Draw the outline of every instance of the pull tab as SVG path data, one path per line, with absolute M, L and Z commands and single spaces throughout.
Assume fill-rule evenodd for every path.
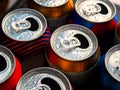
M 73 38 L 59 38 L 62 45 L 64 47 L 67 49 L 70 49 L 81 45 L 80 41 L 75 37 L 71 37 Z
M 30 28 L 31 27 L 31 23 L 29 21 L 25 20 L 19 20 L 21 21 L 13 22 L 12 23 L 12 28 L 17 32 L 25 30 Z
M 49 86 L 44 84 L 40 84 L 38 85 L 31 90 L 51 90 Z
M 94 15 L 100 12 L 101 11 L 101 7 L 99 5 L 95 4 L 92 4 L 84 6 L 84 8 L 82 9 L 85 15 L 88 16 Z

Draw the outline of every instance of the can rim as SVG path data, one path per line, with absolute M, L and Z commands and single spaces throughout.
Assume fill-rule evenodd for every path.
M 5 17 L 2 19 L 2 24 L 1 25 L 2 25 L 2 30 L 6 36 L 7 36 L 13 40 L 15 40 L 15 41 L 26 42 L 26 41 L 32 41 L 38 38 L 44 33 L 47 27 L 47 21 L 43 14 L 38 11 L 33 9 L 30 9 L 30 8 L 19 8 L 19 9 L 16 9 L 6 14 Z M 18 40 L 18 39 L 16 39 L 8 34 L 7 33 L 5 28 L 5 23 L 6 23 L 10 16 L 13 16 L 16 13 L 20 11 L 28 11 L 29 12 L 30 11 L 30 12 L 32 11 L 33 13 L 35 13 L 35 14 L 39 14 L 39 16 L 41 16 L 45 23 L 44 23 L 44 25 L 42 25 L 44 27 L 41 30 L 43 31 L 41 31 L 40 35 L 35 38 L 32 39 L 30 40 Z M 39 17 L 38 17 L 39 18 Z M 43 23 L 42 23 L 43 24 Z
M 37 74 L 41 74 L 38 72 L 35 71 L 43 71 L 41 70 L 45 71 L 46 69 L 46 71 L 51 70 L 55 72 L 61 74 L 59 75 L 63 76 L 64 79 L 65 77 L 67 84 L 68 82 L 68 84 L 70 88 L 70 90 L 72 90 L 72 88 L 69 80 L 65 74 L 64 74 L 60 71 L 54 68 L 50 67 L 39 67 L 32 69 L 26 72 L 19 80 L 16 86 L 16 90 L 20 90 L 20 86 L 21 86 L 23 80 L 28 78 L 25 77 L 29 76 L 29 77 L 33 75 L 28 75 L 32 72 L 36 72 Z M 53 76 L 57 76 L 56 74 Z M 32 74 L 35 75 L 35 74 L 36 73 Z M 58 78 L 59 78 L 60 77 L 58 77 Z
M 96 51 L 98 47 L 98 43 L 97 38 L 93 32 L 86 27 L 81 25 L 73 24 L 68 24 L 61 26 L 56 29 L 53 33 L 50 38 L 50 43 L 51 47 L 54 52 L 55 53 L 60 57 L 66 60 L 71 61 L 77 61 L 75 62 L 80 61 L 84 61 L 84 59 L 86 60 L 87 59 L 91 57 Z M 70 26 L 79 27 L 81 27 L 85 29 L 85 30 L 83 31 L 88 32 L 93 36 L 94 40 L 93 47 L 93 53 L 92 51 L 88 57 L 87 57 L 83 59 L 84 58 L 81 59 L 69 59 L 65 58 L 58 54 L 54 48 L 53 43 L 54 40 L 52 39 L 54 38 L 56 33 L 59 31 L 60 32 L 64 31 L 64 29 L 62 28 L 69 27 Z M 88 33 L 87 35 L 89 36 Z M 95 46 L 95 47 L 94 48 L 94 46 Z
M 12 65 L 11 70 L 7 77 L 1 81 L 0 80 L 0 84 L 4 83 L 7 79 L 8 80 L 13 73 L 15 69 L 16 65 L 15 57 L 14 56 L 10 49 L 9 49 L 6 47 L 2 45 L 0 45 L 0 49 L 1 48 L 8 51 L 9 55 L 10 54 L 13 61 L 12 60 L 13 64 L 13 67 Z
M 67 1 L 63 3 L 63 4 L 55 6 L 44 6 L 40 4 L 35 0 L 34 1 L 35 3 L 43 7 L 50 8 L 54 8 L 59 7 L 63 5 L 64 5 L 69 2 L 69 0 L 65 0 Z
M 117 50 L 120 50 L 120 44 L 119 44 L 117 45 L 116 45 L 110 48 L 107 52 L 105 56 L 105 58 L 104 63 L 108 73 L 109 73 L 110 76 L 118 82 L 120 82 L 120 78 L 119 80 L 116 76 L 114 76 L 112 71 L 110 70 L 108 66 L 110 66 L 108 64 L 110 56 L 111 56 L 111 54 Z
M 84 1 L 88 1 L 86 0 L 77 0 L 75 3 L 75 9 L 77 13 L 79 16 L 80 14 L 80 17 L 89 22 L 94 23 L 102 23 L 107 22 L 114 18 L 115 14 L 116 16 L 116 11 L 117 11 L 114 3 L 110 0 L 108 0 L 106 1 L 108 2 L 113 6 L 114 12 L 115 13 L 111 16 L 112 17 L 108 19 L 108 20 L 96 22 L 97 21 L 92 21 L 87 19 L 82 16 L 81 15 L 79 12 L 77 12 L 77 7 L 79 4 L 80 3 Z M 99 1 L 103 1 L 103 2 L 107 0 L 104 0 L 98 0 Z M 96 1 L 96 0 L 92 0 L 95 1 Z

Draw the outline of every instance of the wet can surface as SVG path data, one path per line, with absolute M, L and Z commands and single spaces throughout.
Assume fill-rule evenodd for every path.
M 43 14 L 47 19 L 48 23 L 52 30 L 53 31 L 60 26 L 66 24 L 67 22 L 67 18 L 70 11 L 72 10 L 73 6 L 73 0 L 28 0 L 28 7 L 32 8 L 33 9 L 37 10 Z
M 21 65 L 19 61 L 13 54 L 9 49 L 1 45 L 0 46 L 0 90 L 14 90 L 15 89 L 18 82 L 22 75 L 22 70 Z
M 115 6 L 111 1 L 107 0 L 79 0 L 75 2 L 75 9 L 71 12 L 70 16 L 71 20 L 70 19 L 71 23 L 79 24 L 87 27 L 90 29 L 98 36 L 104 33 L 105 32 L 109 32 L 114 29 L 116 24 L 118 20 L 116 14 L 116 8 Z
M 61 72 L 56 69 L 55 69 L 48 67 L 39 67 L 41 68 L 36 68 L 31 70 L 24 74 L 20 80 L 19 81 L 17 85 L 16 90 L 73 90 L 69 81 L 65 75 Z
M 99 65 L 98 70 L 99 74 L 98 72 L 99 75 L 99 78 L 102 86 L 104 90 L 108 89 L 111 90 L 119 90 L 120 88 L 120 69 L 119 71 L 120 63 L 120 44 L 116 45 L 115 45 L 108 50 L 107 53 L 102 56 L 101 57 L 100 61 L 98 65 Z
M 73 84 L 77 84 L 78 82 L 78 86 L 81 86 L 80 82 L 84 82 L 86 77 L 89 76 L 92 71 L 92 69 L 96 66 L 100 53 L 100 48 L 98 47 L 98 43 L 95 35 L 87 28 L 83 26 L 79 25 L 71 24 L 66 24 L 68 25 L 64 25 L 55 30 L 52 35 L 50 41 L 50 47 L 49 45 L 46 49 L 46 58 L 49 64 L 49 65 L 62 71 L 70 78 L 71 82 L 75 82 L 73 81 L 77 82 Z
M 27 56 L 31 54 L 32 56 L 35 53 L 39 52 L 41 48 L 45 47 L 45 45 L 49 42 L 50 34 L 50 30 L 51 29 L 47 28 L 47 22 L 45 18 L 42 14 L 35 10 L 27 8 L 20 8 L 22 9 L 17 9 L 10 12 L 3 18 L 2 23 L 2 29 L 4 33 L 1 32 L 1 36 L 4 37 L 0 39 L 1 42 L 0 43 L 1 44 L 11 49 L 14 54 L 18 56 L 23 57 Z

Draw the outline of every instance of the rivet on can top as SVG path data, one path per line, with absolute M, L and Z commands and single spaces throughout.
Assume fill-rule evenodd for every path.
M 67 24 L 69 25 L 64 25 L 55 30 L 52 35 L 50 40 L 50 44 L 51 48 L 49 46 L 47 49 L 46 56 L 49 62 L 54 66 L 61 69 L 62 70 L 69 72 L 80 72 L 88 70 L 90 68 L 95 65 L 99 56 L 98 53 L 96 57 L 96 52 L 99 51 L 98 48 L 98 44 L 96 36 L 87 28 L 83 26 L 79 25 L 71 24 Z M 90 59 L 94 57 L 95 54 L 95 58 L 94 59 Z M 96 58 L 97 56 L 97 60 Z
M 42 14 L 35 10 L 27 8 L 23 8 L 21 9 L 17 9 L 12 11 L 5 16 L 2 21 L 2 28 L 4 33 L 9 37 L 14 40 L 19 41 L 29 41 L 34 40 L 38 38 L 45 32 L 47 25 L 46 19 L 45 18 Z
M 109 20 L 113 19 L 116 13 L 116 9 L 113 3 L 109 1 L 103 0 L 78 0 L 77 2 L 76 0 L 75 7 L 75 8 L 77 12 L 81 17 L 90 22 L 100 23 L 109 21 Z
M 10 52 L 12 51 L 10 51 L 5 47 L 1 45 L 0 46 L 0 84 L 6 81 L 12 74 L 14 70 L 15 66 L 16 63 L 15 63 L 13 54 Z
M 39 67 L 41 68 L 36 68 L 31 70 L 24 74 L 20 80 L 17 85 L 16 90 L 72 90 L 71 85 L 69 81 L 66 76 L 59 71 L 55 69 L 48 67 Z

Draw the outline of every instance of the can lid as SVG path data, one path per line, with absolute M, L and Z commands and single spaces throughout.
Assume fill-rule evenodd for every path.
M 56 7 L 61 6 L 67 3 L 69 1 L 67 0 L 35 0 L 33 1 L 40 5 L 46 7 Z
M 34 40 L 38 38 L 45 32 L 47 25 L 47 23 L 45 17 L 39 12 L 35 10 L 27 8 L 20 8 L 22 9 L 17 9 L 10 12 L 3 18 L 2 23 L 2 28 L 4 33 L 10 38 L 17 41 L 29 41 Z
M 41 67 L 39 68 L 35 68 L 29 71 L 22 76 L 17 85 L 16 90 L 71 90 L 71 86 L 70 83 L 65 75 L 59 71 L 53 68 L 47 67 Z
M 114 4 L 109 0 L 77 0 L 75 4 L 75 9 L 78 14 L 79 15 L 86 20 L 90 22 L 96 23 L 100 23 L 109 21 L 109 20 L 113 19 L 116 13 L 116 8 Z
M 0 46 L 0 84 L 6 81 L 12 74 L 14 70 L 15 66 L 15 62 L 14 57 L 11 51 L 7 48 L 1 45 Z
M 62 58 L 67 59 L 65 60 L 75 61 L 79 61 L 84 60 L 92 56 L 96 51 L 98 47 L 98 42 L 96 37 L 92 31 L 85 27 L 80 25 L 70 24 L 66 24 L 68 25 L 64 25 L 56 29 L 53 33 L 51 37 L 50 42 L 52 48 L 55 53 Z
M 108 72 L 113 78 L 119 82 L 120 82 L 120 44 L 116 45 L 109 49 L 107 53 L 106 52 L 105 61 L 105 66 Z

